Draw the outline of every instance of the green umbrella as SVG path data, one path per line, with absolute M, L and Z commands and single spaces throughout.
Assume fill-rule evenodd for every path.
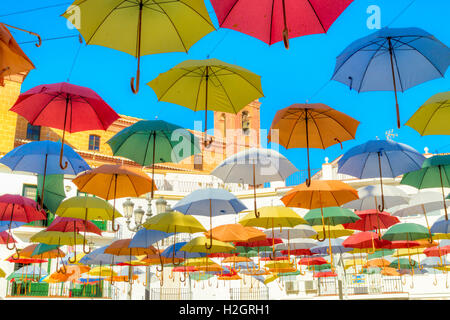
M 199 139 L 187 130 L 177 125 L 161 120 L 142 120 L 122 130 L 115 135 L 107 142 L 110 146 L 115 156 L 121 156 L 134 161 L 144 166 L 152 165 L 152 180 L 154 177 L 154 164 L 168 162 L 177 163 L 186 158 L 201 152 L 198 140 Z M 151 197 L 153 198 L 153 187 L 152 185 Z
M 333 226 L 346 223 L 353 223 L 361 218 L 349 209 L 338 207 L 328 207 L 323 209 L 323 220 L 322 219 L 321 209 L 313 209 L 308 212 L 303 218 L 311 225 L 322 225 L 323 222 L 324 221 L 326 225 L 333 225 Z
M 439 93 L 434 95 L 425 102 L 413 115 L 407 122 L 405 125 L 410 127 L 417 131 L 421 136 L 428 135 L 450 135 L 450 127 L 448 124 L 448 119 L 450 119 L 450 91 Z
M 414 260 L 410 260 L 414 263 L 411 264 L 408 258 L 399 258 L 399 259 L 393 260 L 389 265 L 389 267 L 400 269 L 409 269 L 418 268 L 418 262 Z
M 448 221 L 447 207 L 445 201 L 445 196 L 444 187 L 450 188 L 450 155 L 437 155 L 426 159 L 423 163 L 421 169 L 409 172 L 404 175 L 400 183 L 403 184 L 412 186 L 418 189 L 433 188 L 441 188 L 443 199 L 443 205 L 445 212 L 445 217 Z
M 46 175 L 45 181 L 44 196 L 44 204 L 50 212 L 55 213 L 58 207 L 61 202 L 66 196 L 64 186 L 64 175 L 60 174 L 56 174 L 54 175 Z M 38 194 L 40 195 L 42 192 L 44 180 L 44 175 L 38 175 Z
M 323 270 L 331 269 L 331 264 L 324 264 L 320 265 L 312 265 L 308 266 L 308 270 L 320 271 Z
M 381 250 L 377 250 L 375 253 L 371 254 L 368 255 L 368 260 L 374 259 L 381 258 L 392 255 L 395 251 L 395 249 L 379 249 Z
M 155 91 L 158 101 L 164 101 L 180 105 L 191 109 L 195 111 L 205 110 L 205 123 L 204 142 L 205 146 L 209 145 L 207 141 L 206 133 L 207 127 L 207 111 L 218 111 L 237 114 L 242 109 L 251 102 L 259 98 L 264 96 L 261 85 L 261 77 L 248 70 L 238 66 L 229 64 L 216 59 L 208 59 L 204 60 L 187 60 L 177 65 L 168 71 L 159 75 L 157 78 L 147 84 Z
M 46 252 L 59 248 L 59 245 L 55 244 L 56 245 L 50 245 L 43 243 L 39 243 L 35 248 L 32 253 L 32 256 L 40 255 Z

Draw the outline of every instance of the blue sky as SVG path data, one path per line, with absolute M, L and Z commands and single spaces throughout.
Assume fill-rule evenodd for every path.
M 385 139 L 385 131 L 392 129 L 398 136 L 394 140 L 408 144 L 422 152 L 426 146 L 433 152 L 450 152 L 450 139 L 445 136 L 421 136 L 409 127 L 396 128 L 394 92 L 367 92 L 358 94 L 339 82 L 329 81 L 334 69 L 335 59 L 348 44 L 375 31 L 369 30 L 366 24 L 369 14 L 365 12 L 370 5 L 378 5 L 381 10 L 381 25 L 393 27 L 419 27 L 432 34 L 445 44 L 450 45 L 450 33 L 447 23 L 450 0 L 415 0 L 411 6 L 390 25 L 391 21 L 413 0 L 355 0 L 330 28 L 327 34 L 312 35 L 291 39 L 289 50 L 285 50 L 282 42 L 270 46 L 247 35 L 226 29 L 220 29 L 207 35 L 192 47 L 188 53 L 170 53 L 144 56 L 141 60 L 141 90 L 136 96 L 130 90 L 130 78 L 135 75 L 136 59 L 125 53 L 94 45 L 82 45 L 70 78 L 71 83 L 88 87 L 96 91 L 119 113 L 147 119 L 159 118 L 193 129 L 194 120 L 204 120 L 204 112 L 194 112 L 189 109 L 168 103 L 158 102 L 153 90 L 145 84 L 178 63 L 188 59 L 205 59 L 207 55 L 248 69 L 262 76 L 262 85 L 265 97 L 261 99 L 261 127 L 268 129 L 277 110 L 295 103 L 304 103 L 307 99 L 311 103 L 324 103 L 361 121 L 355 140 L 344 142 L 343 152 L 338 144 L 325 150 L 311 148 L 311 168 L 319 168 L 327 155 L 332 160 L 351 147 L 379 137 Z M 43 42 L 40 48 L 25 42 L 35 39 L 29 35 L 13 31 L 15 37 L 37 68 L 30 72 L 22 87 L 22 92 L 40 84 L 66 81 L 80 46 L 77 37 Z M 67 29 L 66 19 L 60 16 L 71 3 L 63 0 L 3 0 L 0 13 L 0 21 L 37 32 L 45 39 L 78 34 L 77 29 Z M 399 94 L 402 125 L 433 94 L 449 90 L 448 71 L 446 77 L 424 83 Z M 306 169 L 306 149 L 285 150 L 281 146 L 280 151 L 300 169 Z M 209 0 L 205 0 L 212 20 L 217 28 L 217 20 Z M 55 6 L 50 8 L 10 15 L 9 14 L 47 6 Z M 212 114 L 208 122 L 212 128 Z

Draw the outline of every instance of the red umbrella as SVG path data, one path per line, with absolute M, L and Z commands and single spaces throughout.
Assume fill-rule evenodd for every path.
M 13 243 L 17 243 L 13 237 L 6 231 L 2 231 L 4 232 L 0 232 L 0 244 L 6 244 Z
M 372 249 L 372 252 L 367 252 L 372 254 L 376 251 L 374 250 L 380 248 L 385 248 L 391 244 L 391 241 L 386 240 L 382 239 L 382 240 L 378 239 L 378 235 L 374 232 L 369 231 L 359 232 L 351 235 L 346 239 L 342 243 L 343 246 L 348 248 L 367 249 Z
M 260 258 L 260 261 L 276 261 L 285 260 L 289 260 L 289 257 L 287 256 L 280 256 L 276 257 L 272 257 L 274 258 L 268 257 L 264 257 Z
M 37 208 L 37 204 L 34 200 L 18 195 L 5 194 L 0 197 L 0 221 L 10 221 L 9 227 L 9 233 L 11 231 L 11 225 L 12 221 L 29 223 L 34 221 L 46 219 L 46 213 L 43 209 L 39 210 Z M 6 244 L 8 249 L 12 250 L 17 247 L 15 245 L 11 248 L 7 245 L 12 242 L 9 243 L 7 239 Z M 10 237 L 10 235 L 8 232 L 8 236 Z
M 101 236 L 102 231 L 98 228 L 95 224 L 88 220 L 74 218 L 62 217 L 56 217 L 49 227 L 48 225 L 47 231 L 71 232 L 84 232 L 84 231 L 97 234 Z
M 257 38 L 271 45 L 282 40 L 283 40 L 286 48 L 289 49 L 289 38 L 297 37 L 312 34 L 325 33 L 339 16 L 354 0 L 248 0 L 244 1 L 234 0 L 210 0 L 214 8 L 220 27 L 231 29 L 244 33 Z
M 177 267 L 174 267 L 172 270 L 172 272 L 196 272 L 199 270 L 196 267 L 192 266 L 181 266 Z
M 379 248 L 386 249 L 394 249 L 409 248 L 416 247 L 420 246 L 420 243 L 416 241 L 405 241 L 401 240 L 403 241 L 393 241 L 389 243 L 384 244 Z
M 309 250 L 311 249 L 297 249 L 293 250 L 290 250 L 290 254 L 296 256 L 311 256 L 314 254 Z M 289 253 L 289 250 L 281 250 L 281 254 L 286 255 Z
M 239 254 L 237 253 L 225 253 L 219 252 L 221 253 L 212 253 L 207 255 L 207 257 L 212 258 L 224 258 L 232 256 L 236 256 Z
M 398 218 L 390 215 L 390 213 L 384 211 L 380 212 L 375 209 L 373 210 L 355 211 L 355 213 L 361 218 L 355 222 L 343 224 L 344 228 L 348 229 L 364 231 L 378 230 L 380 235 L 380 229 L 387 229 L 391 226 L 400 222 Z
M 63 170 L 67 167 L 67 163 L 63 166 L 62 161 L 65 132 L 71 133 L 90 130 L 106 130 L 119 116 L 102 98 L 91 89 L 67 83 L 58 83 L 54 84 L 46 84 L 37 86 L 21 94 L 15 104 L 10 110 L 17 113 L 27 119 L 31 125 L 38 125 L 63 130 L 60 159 L 60 165 Z
M 328 262 L 322 257 L 313 257 L 309 258 L 303 258 L 297 263 L 300 265 L 305 265 L 309 266 L 310 265 L 319 265 L 326 264 L 330 263 Z
M 438 246 L 426 248 L 423 253 L 427 256 L 430 257 L 432 256 L 437 257 L 443 256 L 447 254 L 450 254 L 450 245 L 446 245 L 448 246 L 444 246 L 440 247 Z
M 13 263 L 29 264 L 38 263 L 44 263 L 48 261 L 45 259 L 26 258 L 20 258 L 16 259 L 13 257 L 17 254 L 15 252 L 14 254 L 7 258 L 6 261 Z
M 325 271 L 327 272 L 319 272 L 313 275 L 315 276 L 312 276 L 316 278 L 327 277 L 337 277 L 337 274 L 335 272 L 329 271 Z
M 267 238 L 264 240 L 248 242 L 235 242 L 235 246 L 254 247 L 258 247 L 271 246 L 274 244 L 284 243 L 283 242 L 280 238 Z

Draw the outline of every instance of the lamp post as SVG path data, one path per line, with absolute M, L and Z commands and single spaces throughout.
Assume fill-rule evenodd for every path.
M 128 230 L 132 232 L 136 232 L 142 229 L 145 222 L 153 216 L 152 211 L 152 206 L 151 204 L 153 199 L 147 193 L 147 198 L 148 204 L 146 213 L 142 208 L 142 206 L 138 206 L 138 208 L 134 210 L 134 204 L 129 197 L 123 204 L 124 213 Z M 155 202 L 157 214 L 161 213 L 166 211 L 167 206 L 167 202 L 161 197 Z M 151 279 L 150 266 L 147 266 L 147 286 L 145 294 L 145 299 L 150 301 L 150 285 Z M 134 217 L 135 226 L 133 227 L 130 226 L 133 215 Z M 129 298 L 131 301 L 131 283 L 130 281 Z M 143 223 L 144 214 L 147 217 Z M 129 275 L 129 280 L 131 281 L 132 276 Z M 131 275 L 131 265 L 129 271 Z

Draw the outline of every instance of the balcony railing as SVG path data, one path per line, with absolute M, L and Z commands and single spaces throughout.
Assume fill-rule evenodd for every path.
M 259 287 L 261 288 L 230 288 L 230 299 L 233 300 L 268 300 L 269 298 L 268 288 L 263 288 Z
M 152 288 L 151 291 L 151 300 L 191 300 L 192 298 L 192 292 L 187 288 Z

